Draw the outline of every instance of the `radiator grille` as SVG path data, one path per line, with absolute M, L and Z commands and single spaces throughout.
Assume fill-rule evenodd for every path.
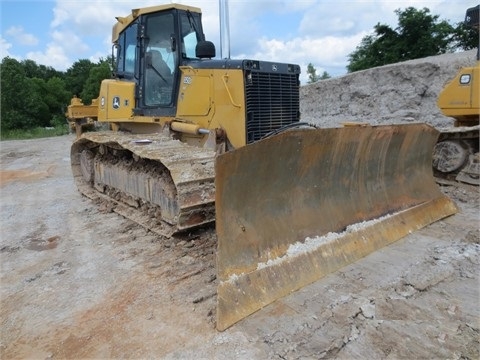
M 254 71 L 247 72 L 245 81 L 246 105 L 246 116 L 247 120 L 246 129 L 246 135 L 247 143 L 257 141 L 270 132 L 295 122 L 299 122 L 299 87 L 298 74 L 274 73 L 259 72 Z

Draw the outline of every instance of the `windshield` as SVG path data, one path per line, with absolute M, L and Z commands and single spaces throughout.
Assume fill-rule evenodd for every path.
M 172 13 L 163 13 L 161 14 L 154 14 L 148 17 L 146 22 L 145 63 L 145 105 L 150 106 L 169 106 L 172 102 L 174 87 L 174 80 L 176 73 L 176 54 L 172 47 L 172 37 L 175 32 L 174 21 L 174 17 Z

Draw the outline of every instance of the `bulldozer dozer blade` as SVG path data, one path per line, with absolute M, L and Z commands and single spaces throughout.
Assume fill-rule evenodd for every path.
M 432 152 L 439 134 L 434 128 L 423 124 L 291 130 L 219 156 L 216 162 L 216 227 L 218 240 L 217 265 L 219 283 L 217 301 L 217 329 L 221 331 L 268 304 L 397 240 L 411 232 L 457 212 L 455 204 L 440 192 L 432 173 Z

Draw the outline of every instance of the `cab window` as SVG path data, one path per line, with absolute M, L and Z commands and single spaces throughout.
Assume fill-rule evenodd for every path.
M 180 38 L 182 49 L 182 58 L 187 59 L 196 59 L 196 53 L 195 51 L 197 43 L 201 40 L 201 34 L 198 33 L 201 31 L 201 22 L 199 14 L 193 13 L 183 13 L 180 18 L 181 34 L 181 40 Z
M 133 77 L 135 73 L 135 66 L 138 55 L 137 44 L 137 24 L 133 24 L 133 25 L 126 29 L 119 37 L 117 51 L 117 75 L 124 77 Z
M 146 21 L 145 32 L 145 70 L 144 74 L 145 94 L 145 105 L 150 106 L 171 106 L 173 100 L 174 84 L 174 80 L 177 71 L 176 66 L 176 55 L 174 49 L 172 49 L 172 36 L 175 32 L 174 21 L 174 17 L 172 13 L 163 13 L 159 14 L 153 14 L 148 17 Z

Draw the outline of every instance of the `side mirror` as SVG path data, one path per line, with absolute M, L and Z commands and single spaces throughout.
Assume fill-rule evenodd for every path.
M 196 46 L 195 53 L 196 51 L 196 57 L 201 59 L 205 58 L 209 58 L 210 59 L 214 57 L 215 57 L 216 53 L 215 46 L 211 41 L 199 41 Z

